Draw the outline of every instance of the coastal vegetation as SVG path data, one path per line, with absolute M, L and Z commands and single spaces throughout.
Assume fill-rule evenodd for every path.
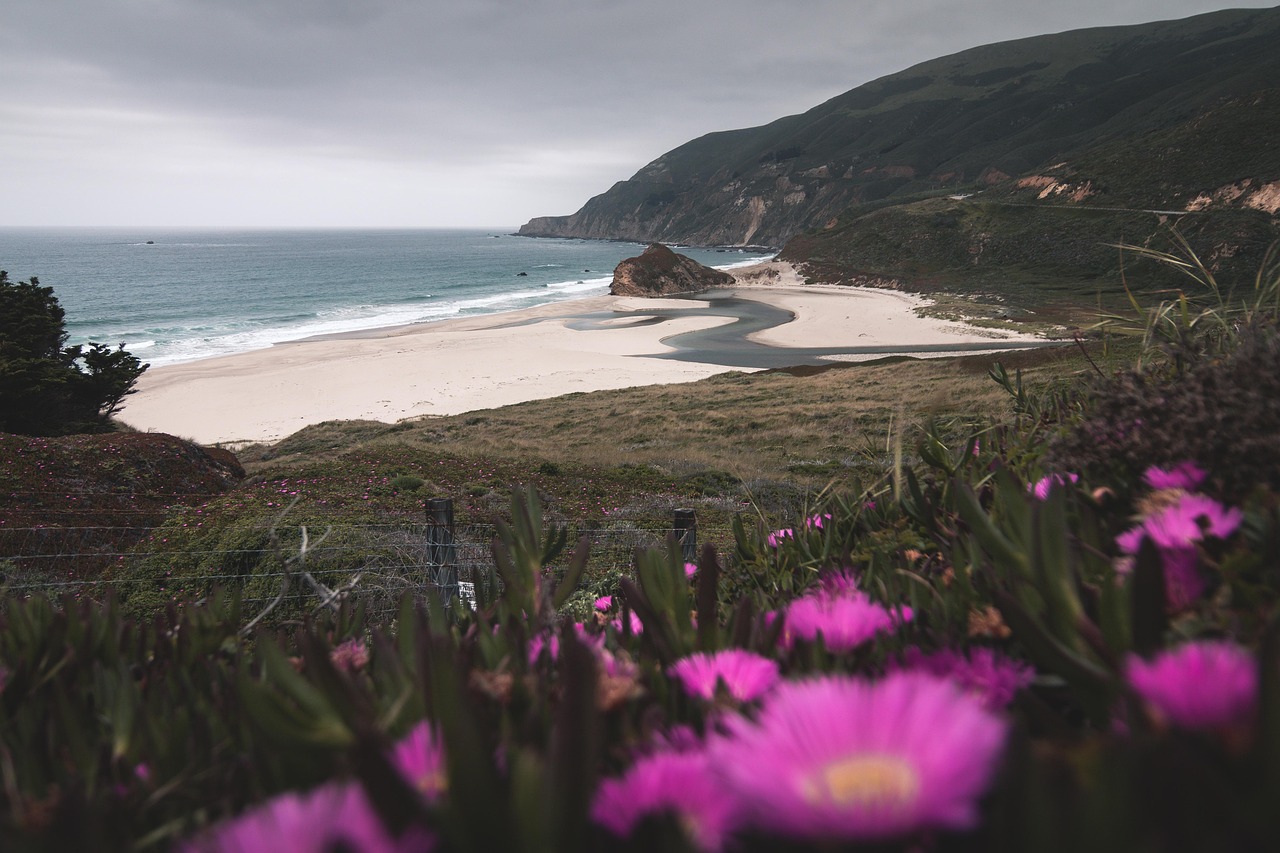
M 832 851 L 1199 851 L 1280 850 L 1280 281 L 1274 160 L 1251 141 L 1275 135 L 1278 10 L 1234 10 L 1173 23 L 1046 36 L 936 60 L 852 91 L 804 115 L 683 145 L 569 217 L 535 221 L 528 232 L 723 243 L 788 242 L 783 255 L 818 280 L 984 295 L 990 324 L 1056 323 L 1066 329 L 1062 346 L 963 358 L 885 360 L 720 376 L 694 383 L 577 394 L 449 417 L 314 424 L 278 442 L 209 448 L 172 436 L 105 429 L 145 366 L 122 349 L 68 347 L 62 310 L 49 287 L 0 279 L 0 848 L 24 851 Z M 424 522 L 435 498 L 452 498 L 459 526 L 485 553 L 461 583 L 441 582 Z M 691 556 L 675 538 L 651 541 L 684 508 L 696 511 L 702 547 Z
M 29 281 L 11 282 L 6 271 L 0 270 L 0 431 L 29 435 L 62 435 L 111 429 L 110 421 L 147 366 L 123 348 L 94 343 L 84 346 L 68 346 L 64 312 L 52 288 L 42 286 L 34 275 Z
M 1181 270 L 1188 286 L 1163 302 L 1135 301 L 1071 347 L 982 361 L 897 362 L 719 378 L 688 386 L 578 395 L 442 420 L 319 425 L 275 444 L 241 448 L 247 480 L 226 463 L 204 502 L 161 507 L 142 561 L 104 571 L 158 580 L 144 596 L 124 583 L 106 595 L 8 597 L 0 633 L 0 830 L 9 849 L 696 850 L 866 849 L 899 850 L 1267 849 L 1280 841 L 1273 805 L 1280 772 L 1280 581 L 1272 556 L 1280 550 L 1280 429 L 1273 386 L 1280 345 L 1280 271 L 1271 265 L 1234 291 L 1193 255 L 1153 258 Z M 373 609 L 353 582 L 339 606 L 306 612 L 264 610 L 252 578 L 271 569 L 307 573 L 336 590 L 355 569 L 308 563 L 313 538 L 335 522 L 417 516 L 431 494 L 465 496 L 469 512 L 493 515 L 493 562 L 475 573 L 471 599 L 404 596 L 389 614 Z M 12 498 L 42 475 L 59 492 L 84 464 L 77 498 L 146 476 L 134 435 L 90 453 L 65 439 L 4 438 L 5 491 Z M 676 543 L 635 553 L 626 571 L 600 574 L 591 540 L 556 532 L 584 517 L 602 525 L 665 513 L 677 502 L 722 515 L 730 531 L 689 562 Z M 589 429 L 613 409 L 672 442 L 622 464 Z M 679 431 L 698 403 L 760 426 Z M 235 566 L 202 564 L 221 541 L 257 539 L 254 559 Z M 640 424 L 646 405 L 689 405 L 664 423 Z M 762 416 L 785 399 L 807 408 L 804 417 Z M 968 388 L 960 397 L 930 394 L 929 381 Z M 810 471 L 795 459 L 861 460 Z M 797 448 L 795 455 L 763 453 L 767 441 Z M 763 500 L 765 481 L 793 488 Z

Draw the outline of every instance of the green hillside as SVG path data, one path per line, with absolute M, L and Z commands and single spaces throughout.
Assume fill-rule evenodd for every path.
M 900 225 L 921 224 L 920 211 L 885 209 L 935 198 L 983 193 L 985 201 L 1182 211 L 1198 207 L 1197 219 L 1208 221 L 1224 210 L 1242 215 L 1192 226 L 1218 241 L 1234 240 L 1248 247 L 1274 236 L 1280 177 L 1280 148 L 1271 143 L 1280 127 L 1276 81 L 1280 80 L 1280 9 L 1223 11 L 1172 22 L 1082 30 L 985 46 L 921 64 L 859 87 L 805 112 L 756 128 L 708 134 L 662 156 L 569 216 L 536 218 L 521 229 L 521 234 L 723 245 L 783 245 L 800 233 L 819 232 L 811 241 L 789 247 L 788 257 L 825 263 L 859 253 L 882 238 L 853 233 L 893 222 L 883 241 L 929 255 Z M 1160 229 L 1160 215 L 1116 211 L 1114 217 L 1094 215 L 1078 238 L 1088 244 L 1145 239 Z M 1066 278 L 1107 276 L 1115 266 L 1099 264 L 1092 251 L 1073 251 Z M 876 266 L 873 251 L 847 270 L 893 277 L 912 274 L 910 262 Z M 967 258 L 973 244 L 968 238 L 940 249 Z M 1021 236 L 992 233 L 988 243 L 1026 244 Z M 959 205 L 944 215 L 968 218 L 973 212 Z M 941 209 L 932 203 L 923 208 L 926 223 Z M 928 277 L 939 271 L 930 260 L 919 268 Z M 1037 244 L 1061 228 L 1037 231 Z

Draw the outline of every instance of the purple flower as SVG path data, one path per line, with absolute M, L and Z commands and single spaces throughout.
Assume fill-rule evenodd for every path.
M 814 642 L 821 636 L 827 650 L 838 652 L 848 652 L 882 634 L 894 631 L 902 621 L 909 620 L 912 616 L 910 608 L 905 608 L 899 613 L 874 602 L 864 593 L 854 590 L 841 594 L 832 594 L 820 588 L 792 601 L 785 610 L 783 631 L 781 639 L 784 647 L 790 647 L 796 638 Z
M 859 586 L 859 579 L 853 568 L 846 568 L 824 574 L 820 579 L 820 588 L 824 594 L 834 596 L 842 596 L 856 594 Z
M 436 732 L 429 722 L 423 720 L 411 730 L 407 736 L 397 743 L 392 752 L 391 759 L 392 763 L 412 786 L 428 801 L 435 801 L 447 789 L 447 771 L 444 748 Z
M 1228 508 L 1209 497 L 1197 494 L 1187 494 L 1181 496 L 1176 502 L 1153 513 L 1138 526 L 1116 540 L 1127 553 L 1137 553 L 1143 533 L 1161 548 L 1183 548 L 1208 536 L 1224 538 L 1236 530 L 1243 519 L 1243 513 L 1237 508 Z
M 780 685 L 765 701 L 755 724 L 741 718 L 730 719 L 730 733 L 711 747 L 714 764 L 730 792 L 737 797 L 741 815 L 757 827 L 772 834 L 813 841 L 890 839 L 925 829 L 966 829 L 978 823 L 977 803 L 991 779 L 1004 740 L 1005 724 L 978 701 L 945 680 L 921 673 L 896 672 L 877 682 L 844 676 L 831 676 Z
M 1167 470 L 1153 466 L 1147 469 L 1144 475 L 1144 479 L 1151 488 L 1159 490 L 1174 489 L 1190 490 L 1199 486 L 1207 476 L 1207 472 L 1191 461 L 1185 461 Z
M 771 548 L 778 548 L 782 541 L 786 539 L 794 539 L 794 530 L 790 528 L 786 528 L 772 532 L 767 537 L 767 543 Z
M 535 666 L 545 647 L 548 652 L 552 661 L 557 660 L 559 651 L 559 635 L 552 630 L 543 634 L 538 634 L 530 638 L 527 651 L 529 664 Z M 590 633 L 582 623 L 575 623 L 573 627 L 577 639 L 594 649 L 602 649 L 605 641 L 604 635 Z
M 668 669 L 668 674 L 679 680 L 688 694 L 710 700 L 715 698 L 718 686 L 722 684 L 730 697 L 739 702 L 753 701 L 763 695 L 777 683 L 780 677 L 777 662 L 745 650 L 731 649 L 713 653 L 695 653 L 678 661 Z
M 369 662 L 369 651 L 361 639 L 353 638 L 334 647 L 330 652 L 330 660 L 335 667 L 350 674 L 363 670 Z
M 434 841 L 423 832 L 409 832 L 404 838 L 394 839 L 385 829 L 360 786 L 352 783 L 332 783 L 305 793 L 286 793 L 242 814 L 183 846 L 186 853 L 270 853 L 286 850 L 296 853 L 325 853 L 337 849 L 366 853 L 428 851 L 434 848 Z
M 1069 483 L 1073 484 L 1079 482 L 1079 475 L 1074 473 L 1060 474 L 1054 473 L 1044 476 L 1033 484 L 1028 485 L 1028 492 L 1032 493 L 1039 501 L 1047 500 L 1051 488 L 1063 486 Z
M 637 635 L 643 633 L 644 627 L 642 621 L 635 611 L 630 611 L 628 622 L 633 635 Z M 613 620 L 611 624 L 618 633 L 622 633 L 624 628 L 621 617 Z
M 1126 678 L 1156 718 L 1176 726 L 1192 729 L 1220 729 L 1247 726 L 1256 712 L 1259 690 L 1257 665 L 1249 650 L 1227 641 L 1200 641 L 1185 644 L 1177 649 L 1163 651 L 1149 662 L 1131 655 L 1126 666 Z
M 1151 514 L 1139 525 L 1119 535 L 1115 541 L 1123 554 L 1137 554 L 1144 538 L 1150 538 L 1160 553 L 1166 581 L 1166 600 L 1169 608 L 1175 612 L 1189 607 L 1203 592 L 1208 584 L 1198 568 L 1199 556 L 1194 544 L 1209 536 L 1226 537 L 1236 530 L 1244 516 L 1238 508 L 1228 508 L 1207 496 L 1196 494 L 1184 494 L 1175 502 Z
M 925 672 L 948 679 L 980 700 L 990 710 L 1000 710 L 1008 706 L 1019 691 L 1031 683 L 1035 675 L 1034 669 L 1026 664 L 1012 660 L 987 647 L 976 647 L 965 653 L 952 650 L 941 650 L 928 655 L 913 646 L 904 654 L 904 664 L 907 669 Z
M 637 760 L 622 777 L 605 780 L 599 787 L 591 812 L 593 820 L 620 837 L 629 836 L 639 822 L 647 816 L 666 813 L 674 815 L 690 839 L 701 851 L 719 851 L 736 823 L 735 800 L 721 786 L 710 765 L 706 751 L 697 750 L 685 752 L 661 752 Z

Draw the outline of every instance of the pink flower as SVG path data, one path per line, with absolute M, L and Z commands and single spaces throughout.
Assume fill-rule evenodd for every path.
M 244 813 L 183 846 L 186 853 L 268 853 L 285 850 L 295 853 L 325 853 L 337 849 L 368 853 L 426 851 L 434 849 L 434 841 L 422 832 L 410 832 L 402 839 L 393 839 L 385 829 L 361 787 L 352 783 L 332 783 L 305 793 L 286 793 Z
M 1069 483 L 1073 484 L 1079 482 L 1079 475 L 1074 473 L 1060 474 L 1054 473 L 1045 476 L 1033 484 L 1028 484 L 1028 492 L 1032 493 L 1039 500 L 1047 500 L 1051 488 L 1063 486 Z
M 603 674 L 610 678 L 634 680 L 639 677 L 640 671 L 638 665 L 634 663 L 625 651 L 619 651 L 616 655 L 602 647 L 594 650 L 596 659 Z
M 1184 494 L 1174 503 L 1151 514 L 1139 525 L 1119 535 L 1115 541 L 1123 554 L 1137 554 L 1145 537 L 1150 539 L 1159 551 L 1164 569 L 1168 607 L 1175 612 L 1189 607 L 1203 592 L 1208 583 L 1198 569 L 1199 556 L 1194 544 L 1209 536 L 1225 537 L 1234 532 L 1244 517 L 1238 508 L 1228 508 L 1208 497 L 1197 494 Z
M 846 568 L 824 574 L 820 579 L 820 588 L 825 595 L 847 595 L 856 593 L 859 585 L 859 579 L 853 568 Z
M 831 594 L 820 588 L 792 601 L 785 610 L 782 643 L 788 649 L 797 638 L 814 643 L 820 635 L 827 649 L 836 652 L 848 652 L 882 634 L 894 631 L 902 621 L 910 620 L 912 614 L 910 608 L 902 608 L 901 612 L 896 612 L 873 601 L 862 592 L 854 590 L 841 594 Z
M 601 596 L 595 600 L 594 606 L 597 611 L 606 612 L 611 609 L 613 601 L 612 596 Z
M 1026 664 L 1012 660 L 987 647 L 976 647 L 964 653 L 953 650 L 942 650 L 927 655 L 913 646 L 904 654 L 904 664 L 907 669 L 925 672 L 948 679 L 983 702 L 984 706 L 993 711 L 1000 710 L 1008 706 L 1019 691 L 1030 684 L 1034 678 L 1034 669 Z
M 704 851 L 719 851 L 736 823 L 735 799 L 721 788 L 704 751 L 685 752 L 663 752 L 639 759 L 621 778 L 604 780 L 598 789 L 591 813 L 594 821 L 621 837 L 629 836 L 642 819 L 650 815 L 673 814 L 696 847 Z
M 348 673 L 353 674 L 364 669 L 369 661 L 369 650 L 359 638 L 353 638 L 334 647 L 330 652 L 330 660 L 335 667 Z
M 643 622 L 635 611 L 631 611 L 628 620 L 632 635 L 637 635 L 643 633 Z M 623 623 L 620 616 L 611 623 L 618 633 L 623 633 Z
M 435 801 L 447 789 L 447 771 L 444 748 L 435 730 L 428 721 L 422 721 L 413 728 L 406 737 L 399 741 L 393 749 L 391 757 L 392 763 L 412 786 L 428 801 Z
M 684 571 L 686 579 L 692 579 L 698 570 L 697 563 L 687 562 L 684 566 Z
M 713 653 L 695 653 L 678 661 L 668 669 L 668 674 L 680 681 L 687 693 L 708 700 L 715 699 L 718 686 L 722 684 L 730 697 L 739 702 L 753 701 L 763 695 L 777 683 L 780 677 L 777 662 L 745 650 L 731 649 Z
M 1188 643 L 1176 649 L 1163 651 L 1148 662 L 1131 655 L 1126 666 L 1126 678 L 1155 716 L 1176 726 L 1192 729 L 1220 729 L 1248 725 L 1256 711 L 1259 691 L 1257 664 L 1248 649 L 1227 641 L 1201 641 Z
M 767 537 L 767 544 L 773 548 L 777 548 L 786 539 L 794 539 L 794 530 L 790 528 L 786 528 L 772 532 Z
M 1170 489 L 1177 489 L 1190 490 L 1199 486 L 1206 479 L 1207 473 L 1193 462 L 1185 461 L 1168 470 L 1153 466 L 1147 469 L 1144 475 L 1144 479 L 1151 488 L 1159 490 Z
M 552 630 L 543 634 L 536 635 L 530 638 L 527 650 L 529 664 L 534 666 L 546 648 L 553 662 L 558 659 L 560 641 L 557 633 Z M 603 634 L 589 632 L 583 623 L 575 623 L 573 629 L 578 639 L 585 644 L 594 649 L 599 649 L 603 647 L 605 639 Z
M 1236 530 L 1243 519 L 1243 513 L 1237 508 L 1228 508 L 1207 496 L 1196 494 L 1181 495 L 1176 502 L 1155 512 L 1146 518 L 1141 525 L 1118 537 L 1117 541 L 1126 553 L 1137 553 L 1143 535 L 1148 536 L 1159 548 L 1182 548 L 1210 536 L 1224 538 Z
M 844 676 L 831 676 L 782 684 L 766 699 L 755 724 L 738 717 L 729 721 L 730 733 L 711 746 L 713 762 L 746 820 L 767 833 L 811 841 L 870 840 L 890 839 L 927 829 L 967 829 L 978 823 L 978 802 L 991 780 L 1005 737 L 1005 724 L 978 701 L 944 680 L 920 673 L 896 672 L 877 682 Z

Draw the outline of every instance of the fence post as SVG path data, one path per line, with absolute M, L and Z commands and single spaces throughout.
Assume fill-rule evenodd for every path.
M 426 507 L 428 525 L 427 534 L 427 555 L 429 580 L 440 590 L 445 603 L 450 602 L 458 592 L 457 554 L 454 523 L 453 502 L 449 498 L 428 499 Z
M 685 563 L 697 563 L 697 524 L 695 511 L 691 509 L 674 509 L 673 527 L 675 535 L 682 545 L 683 556 Z

